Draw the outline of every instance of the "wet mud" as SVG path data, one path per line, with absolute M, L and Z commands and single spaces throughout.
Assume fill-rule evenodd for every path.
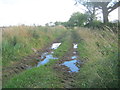
M 58 38 L 51 43 L 47 45 L 42 49 L 37 50 L 37 52 L 35 52 L 32 54 L 25 57 L 17 62 L 13 64 L 9 67 L 3 67 L 2 70 L 2 76 L 3 82 L 2 82 L 3 84 L 12 77 L 17 74 L 19 74 L 19 73 L 28 69 L 30 69 L 34 67 L 39 67 L 37 66 L 43 65 L 49 62 L 50 59 L 58 59 L 52 56 L 53 52 L 54 54 L 53 50 L 58 48 L 61 44 L 60 42 L 62 38 L 63 37 L 60 37 Z
M 78 49 L 78 44 L 74 43 L 73 43 L 72 47 L 67 51 L 70 51 L 66 53 L 65 56 L 64 56 L 58 61 L 57 62 L 54 66 L 53 68 L 57 71 L 55 72 L 61 73 L 59 74 L 59 78 L 60 78 L 63 80 L 60 82 L 64 84 L 64 88 L 74 88 L 74 83 L 73 85 L 75 75 L 76 75 L 79 70 L 80 72 L 80 66 L 83 65 L 83 62 L 81 62 L 78 51 L 77 47 Z

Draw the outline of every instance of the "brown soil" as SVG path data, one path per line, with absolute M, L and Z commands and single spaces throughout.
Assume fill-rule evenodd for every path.
M 32 53 L 34 54 L 25 57 L 21 60 L 18 62 L 13 64 L 12 66 L 3 68 L 3 84 L 9 79 L 16 74 L 17 74 L 21 72 L 27 70 L 25 69 L 29 69 L 29 68 L 34 66 L 37 65 L 37 64 L 39 60 L 39 59 L 44 52 L 51 52 L 51 50 L 49 49 L 53 43 L 60 42 L 62 41 L 60 40 L 64 37 L 62 35 L 61 37 L 55 40 L 51 43 L 47 45 L 42 49 L 36 50 L 39 52 L 35 53 Z M 58 77 L 61 78 L 62 81 L 61 82 L 62 84 L 63 82 L 64 88 L 74 88 L 74 83 L 73 85 L 74 80 L 74 76 L 78 73 L 74 72 L 69 72 L 70 70 L 69 68 L 63 65 L 60 65 L 66 61 L 68 61 L 75 60 L 70 58 L 75 55 L 76 56 L 78 56 L 78 52 L 77 49 L 73 49 L 73 46 L 71 46 L 71 47 L 65 55 L 57 61 L 55 65 L 53 65 L 53 69 L 57 72 L 55 73 L 58 73 Z M 78 66 L 80 66 L 80 63 L 77 63 Z M 44 60 L 45 59 L 41 59 L 40 61 Z M 76 54 L 72 53 L 75 52 L 76 52 Z M 79 60 L 79 57 L 78 58 Z
M 56 42 L 60 42 L 62 38 L 63 37 L 60 37 L 58 38 L 51 43 L 50 43 L 43 48 L 38 50 L 37 49 L 37 53 L 34 53 L 25 57 L 17 62 L 12 64 L 11 66 L 7 67 L 2 67 L 2 77 L 3 81 L 2 79 L 3 83 L 2 81 L 3 84 L 12 77 L 17 74 L 23 71 L 25 71 L 25 70 L 30 68 L 36 66 L 38 62 L 43 60 L 45 59 L 40 59 L 40 58 L 42 54 L 42 53 L 46 52 L 50 52 L 52 50 L 50 48 L 52 44 Z
M 64 56 L 58 61 L 56 63 L 53 67 L 53 69 L 57 72 L 55 73 L 59 73 L 58 76 L 58 77 L 62 79 L 61 83 L 63 83 L 65 89 L 66 88 L 74 88 L 74 83 L 73 85 L 74 80 L 74 76 L 78 73 L 74 72 L 68 72 L 71 70 L 69 68 L 63 65 L 60 65 L 66 61 L 68 61 L 75 60 L 70 58 L 75 55 L 76 56 L 78 56 L 78 52 L 77 49 L 73 49 L 73 45 L 68 51 L 70 51 L 66 53 L 65 56 Z M 76 52 L 76 54 L 72 53 L 75 52 Z M 79 65 L 81 64 L 79 63 L 78 63 Z

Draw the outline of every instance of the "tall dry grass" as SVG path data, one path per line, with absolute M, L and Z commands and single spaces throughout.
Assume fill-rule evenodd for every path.
M 4 29 L 2 32 L 2 49 L 3 55 L 2 53 L 3 60 L 2 58 L 3 64 L 3 66 L 7 66 L 12 65 L 12 63 L 16 62 L 22 58 L 22 57 L 30 54 L 34 52 L 33 51 L 32 48 L 39 49 L 43 48 L 46 45 L 54 40 L 66 31 L 66 29 L 65 28 L 55 27 L 41 27 L 37 26 L 39 27 L 31 26 L 12 26 L 14 27 L 9 27 Z
M 81 59 L 84 63 L 83 67 L 81 67 L 81 69 L 79 73 L 76 77 L 76 87 L 87 88 L 117 88 L 118 86 L 118 35 L 109 30 L 92 30 L 83 28 L 79 28 L 77 31 L 77 32 L 82 40 L 79 44 L 79 46 L 78 47 Z

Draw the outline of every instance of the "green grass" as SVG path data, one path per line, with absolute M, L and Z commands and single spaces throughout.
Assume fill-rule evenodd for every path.
M 9 66 L 23 58 L 23 56 L 26 56 L 32 53 L 33 53 L 32 48 L 39 49 L 43 48 L 46 44 L 47 45 L 57 38 L 61 36 L 60 35 L 64 33 L 65 31 L 66 33 L 66 29 L 65 28 L 55 27 L 33 27 L 23 26 L 20 26 L 16 27 L 9 27 L 4 30 L 3 33 L 2 49 L 2 53 L 3 67 L 5 66 Z
M 84 63 L 81 67 L 80 65 L 80 70 L 76 75 L 74 78 L 75 79 L 73 82 L 74 86 L 78 88 L 115 88 L 119 87 L 118 84 L 118 43 L 118 39 L 117 34 L 107 30 L 105 31 L 100 30 L 100 31 L 96 30 L 92 30 L 84 28 L 77 28 L 77 30 L 68 30 L 67 33 L 64 28 L 52 27 L 53 28 L 47 27 L 34 27 L 27 29 L 27 27 L 22 27 L 23 32 L 25 32 L 24 35 L 20 34 L 21 32 L 19 31 L 20 36 L 17 35 L 18 31 L 15 31 L 13 28 L 14 34 L 12 31 L 8 33 L 3 32 L 3 50 L 4 54 L 3 55 L 4 65 L 9 65 L 9 64 L 12 60 L 14 63 L 15 59 L 17 61 L 19 60 L 18 56 L 21 57 L 28 54 L 32 53 L 31 48 L 41 48 L 45 45 L 46 45 L 55 39 L 60 36 L 65 32 L 66 32 L 66 35 L 60 40 L 62 44 L 55 50 L 53 56 L 60 58 L 56 60 L 51 60 L 46 64 L 42 66 L 33 68 L 20 73 L 20 74 L 16 75 L 8 81 L 7 82 L 3 87 L 4 88 L 61 88 L 65 86 L 61 83 L 63 77 L 59 77 L 59 74 L 57 70 L 56 72 L 53 68 L 56 62 L 62 58 L 69 50 L 72 46 L 73 41 L 77 43 L 79 43 L 78 46 L 78 50 L 80 58 L 80 60 L 84 62 Z M 20 27 L 15 29 L 21 30 Z M 17 42 L 14 47 L 13 46 L 15 42 Z M 60 73 L 61 76 L 63 74 L 61 73 Z
M 53 71 L 53 66 L 59 59 L 57 60 L 50 60 L 50 62 L 46 64 L 39 67 L 33 68 L 29 70 L 27 70 L 15 76 L 8 81 L 3 87 L 4 88 L 63 88 L 63 84 L 61 82 L 61 78 L 58 77 L 58 73 L 54 70 Z M 71 38 L 70 39 L 71 35 L 69 31 L 66 36 L 63 38 L 64 42 L 62 42 L 62 43 L 58 49 L 54 50 L 55 53 L 54 56 L 58 56 L 59 58 L 63 56 L 60 55 L 64 55 L 67 52 L 70 47 L 71 42 L 68 41 L 72 39 Z
M 84 65 L 80 68 L 80 72 L 76 75 L 75 80 L 75 87 L 84 88 L 118 88 L 118 54 L 117 35 L 109 31 L 99 31 L 84 29 L 85 30 L 79 29 L 78 32 L 80 36 L 83 40 L 79 43 L 78 48 L 78 50 L 80 54 L 81 59 L 84 63 Z M 104 32 L 104 37 L 101 37 L 101 36 Z
M 62 40 L 62 46 L 61 46 L 57 49 L 55 50 L 53 55 L 59 58 L 61 58 L 63 55 L 64 57 L 64 55 L 68 50 L 71 46 L 72 48 L 72 41 L 71 32 L 69 30 L 66 34 L 66 38 L 65 36 Z
M 60 81 L 59 79 L 56 75 L 56 74 L 50 67 L 44 66 L 39 66 L 41 67 L 30 69 L 32 70 L 28 70 L 16 76 L 6 84 L 5 88 L 53 88 L 62 87 L 61 83 L 60 85 Z

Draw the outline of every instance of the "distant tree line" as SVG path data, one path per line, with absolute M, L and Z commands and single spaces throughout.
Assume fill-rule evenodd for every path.
M 87 19 L 88 15 L 87 14 L 83 14 L 79 12 L 76 12 L 72 14 L 70 18 L 67 22 L 57 22 L 56 20 L 55 25 L 62 25 L 66 27 L 79 27 L 83 26 L 87 23 Z
M 119 21 L 117 21 L 113 23 L 109 22 L 108 17 L 109 13 L 111 12 L 120 6 L 120 1 L 116 2 L 112 1 L 114 0 L 109 0 L 109 2 L 105 1 L 106 2 L 102 2 L 102 0 L 98 0 L 97 2 L 92 2 L 92 0 L 74 0 L 76 1 L 75 5 L 78 4 L 78 5 L 80 4 L 84 6 L 85 7 L 86 7 L 85 13 L 76 12 L 72 14 L 69 20 L 65 22 L 61 22 L 57 21 L 53 23 L 54 22 L 47 23 L 46 26 L 56 26 L 60 25 L 64 26 L 68 28 L 79 27 L 83 27 L 96 28 L 103 29 L 108 26 L 112 29 L 114 30 L 118 30 L 120 23 Z M 97 20 L 97 17 L 96 17 L 98 13 L 97 14 L 98 9 L 100 12 L 100 10 L 103 12 L 101 12 L 103 16 L 103 20 L 101 21 Z

